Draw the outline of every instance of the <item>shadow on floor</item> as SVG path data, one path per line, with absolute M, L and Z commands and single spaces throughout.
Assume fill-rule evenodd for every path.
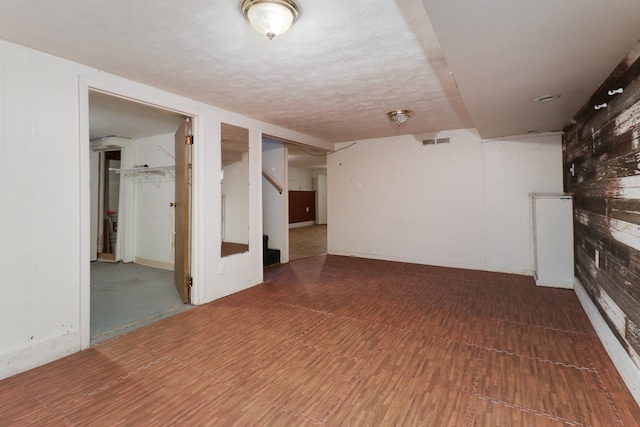
M 327 254 L 327 225 L 314 225 L 310 226 L 289 228 L 289 261 L 307 258 L 315 256 Z

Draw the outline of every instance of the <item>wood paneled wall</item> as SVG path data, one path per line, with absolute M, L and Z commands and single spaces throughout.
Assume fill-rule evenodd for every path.
M 315 191 L 293 191 L 289 191 L 289 224 L 310 221 L 315 221 Z
M 574 193 L 575 273 L 631 358 L 640 368 L 640 260 L 640 42 L 620 64 L 564 130 L 563 153 L 564 179 L 565 191 Z

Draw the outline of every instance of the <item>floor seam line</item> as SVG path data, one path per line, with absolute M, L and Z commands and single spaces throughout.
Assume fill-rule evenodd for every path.
M 624 425 L 618 410 L 610 394 L 604 384 L 601 377 L 600 378 L 600 374 L 596 369 L 595 375 L 595 379 L 598 386 L 602 392 L 603 392 L 616 419 L 617 424 Z M 593 366 L 594 365 L 590 350 L 582 343 L 581 345 L 589 363 Z
M 501 405 L 509 408 L 516 409 L 526 413 L 530 413 L 534 415 L 547 417 L 547 418 L 565 423 L 573 426 L 586 427 L 585 424 L 576 421 L 572 421 L 562 417 L 558 417 L 544 412 L 540 412 L 534 409 L 528 408 L 523 407 L 523 406 L 500 400 L 492 398 L 488 396 L 476 395 L 477 398 L 483 400 L 488 401 L 492 403 Z

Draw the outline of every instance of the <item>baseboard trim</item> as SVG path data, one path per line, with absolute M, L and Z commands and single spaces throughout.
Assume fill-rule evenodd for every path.
M 577 295 L 580 302 L 604 347 L 612 361 L 635 400 L 640 407 L 640 369 L 634 362 L 615 336 L 591 299 L 578 278 L 575 278 L 574 286 L 574 290 Z
M 80 332 L 75 332 L 38 343 L 34 343 L 26 347 L 0 355 L 0 380 L 29 370 L 75 353 L 81 351 L 81 341 Z
M 536 280 L 536 285 L 542 287 L 549 287 L 558 288 L 569 289 L 573 289 L 575 283 L 571 282 L 552 281 L 544 280 Z
M 134 263 L 145 266 L 161 269 L 173 271 L 174 269 L 174 265 L 173 263 L 158 261 L 140 257 L 135 257 Z

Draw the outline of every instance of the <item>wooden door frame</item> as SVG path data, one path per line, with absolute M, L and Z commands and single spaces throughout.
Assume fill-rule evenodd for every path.
M 191 303 L 191 273 L 190 269 L 191 247 L 191 202 L 192 198 L 191 189 L 191 152 L 193 137 L 191 126 L 191 118 L 184 118 L 175 134 L 175 197 L 172 205 L 174 210 L 174 283 L 183 303 Z
M 90 132 L 89 117 L 89 91 L 95 91 L 169 111 L 188 117 L 192 120 L 192 131 L 195 141 L 199 140 L 198 135 L 204 135 L 204 110 L 193 105 L 189 107 L 184 105 L 184 98 L 151 88 L 142 88 L 136 83 L 127 83 L 130 87 L 123 87 L 123 83 L 118 77 L 104 76 L 102 81 L 80 75 L 79 82 L 79 155 L 79 191 L 80 195 L 79 218 L 80 254 L 78 254 L 80 261 L 80 313 L 79 324 L 81 349 L 90 348 L 90 243 L 90 223 L 91 219 L 90 204 L 90 155 L 89 136 Z M 191 159 L 192 163 L 191 236 L 196 235 L 200 227 L 198 211 L 202 206 L 198 196 L 200 177 L 202 169 L 199 165 L 203 160 L 204 147 L 196 144 L 192 148 Z M 204 263 L 199 262 L 202 251 L 198 239 L 191 239 L 191 273 L 194 283 L 192 289 L 192 303 L 198 304 L 203 296 L 203 283 L 197 278 L 202 276 L 199 270 Z

